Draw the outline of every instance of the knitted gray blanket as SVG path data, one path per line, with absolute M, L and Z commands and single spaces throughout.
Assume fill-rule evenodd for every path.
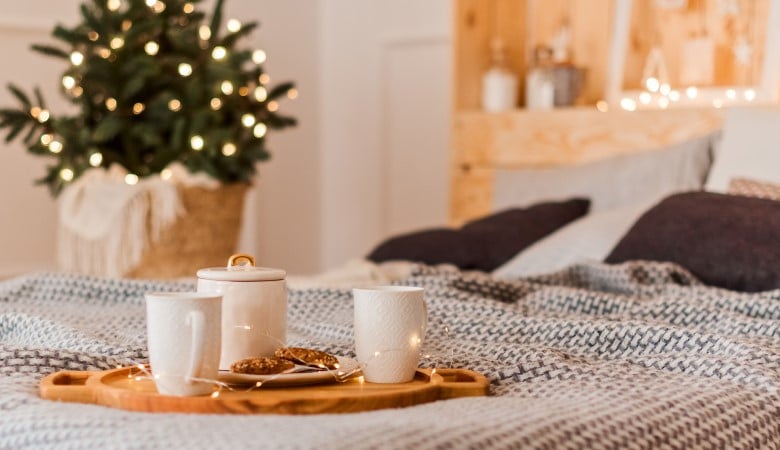
M 233 416 L 131 413 L 99 406 L 51 402 L 37 398 L 37 383 L 44 374 L 63 369 L 93 370 L 146 361 L 144 293 L 148 291 L 193 289 L 195 285 L 99 279 L 55 274 L 32 275 L 0 283 L 0 448 L 321 448 L 565 448 L 780 448 L 780 290 L 749 295 L 703 286 L 684 270 L 671 264 L 631 262 L 618 266 L 582 264 L 548 276 L 503 283 L 483 274 L 468 274 L 440 268 L 420 267 L 403 283 L 425 287 L 430 319 L 423 366 L 465 367 L 484 373 L 492 381 L 490 397 L 454 399 L 406 408 L 351 414 L 296 416 Z M 345 290 L 291 290 L 288 323 L 291 344 L 313 346 L 344 356 L 353 356 L 351 294 Z

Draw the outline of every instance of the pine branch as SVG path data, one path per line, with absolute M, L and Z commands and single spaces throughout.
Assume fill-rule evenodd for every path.
M 42 108 L 45 108 L 45 102 L 39 87 L 36 86 L 34 89 L 34 93 L 39 106 Z
M 28 109 L 32 106 L 30 101 L 26 94 L 13 84 L 9 83 L 7 86 L 10 92 Z
M 47 56 L 51 56 L 63 59 L 69 59 L 69 54 L 63 50 L 56 47 L 45 45 L 35 44 L 31 46 L 32 50 Z
M 57 25 L 54 30 L 52 34 L 55 37 L 66 42 L 71 45 L 75 45 L 79 43 L 89 44 L 91 42 L 86 35 L 77 32 L 66 28 L 60 25 Z
M 291 82 L 286 82 L 278 85 L 273 88 L 268 94 L 268 100 L 272 100 L 276 99 L 281 96 L 286 95 L 288 91 L 294 87 L 294 84 Z
M 245 24 L 243 24 L 240 30 L 229 34 L 221 41 L 221 45 L 227 48 L 232 48 L 238 40 L 250 34 L 259 24 L 256 22 L 252 22 Z
M 218 36 L 222 21 L 223 9 L 224 4 L 224 0 L 217 0 L 214 9 L 210 26 L 212 33 L 210 40 L 211 44 L 217 42 Z
M 80 7 L 81 14 L 83 18 L 86 25 L 100 34 L 104 31 L 104 23 L 95 16 L 90 8 L 86 4 L 82 4 Z M 105 6 L 105 1 L 101 3 Z

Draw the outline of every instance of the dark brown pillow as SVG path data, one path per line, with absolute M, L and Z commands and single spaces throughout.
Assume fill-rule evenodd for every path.
M 587 213 L 590 202 L 585 199 L 573 199 L 567 201 L 542 203 L 523 209 L 510 209 L 468 223 L 460 229 L 430 229 L 393 237 L 379 244 L 367 257 L 370 261 L 379 262 L 394 260 L 405 260 L 433 264 L 449 263 L 466 270 L 480 270 L 488 272 L 495 269 L 525 248 L 563 226 Z
M 609 263 L 619 263 L 631 260 L 667 261 L 679 264 L 697 276 L 704 283 L 739 291 L 751 292 L 780 289 L 780 202 L 762 199 L 703 192 L 691 192 L 670 196 L 646 212 L 622 239 L 605 260 Z

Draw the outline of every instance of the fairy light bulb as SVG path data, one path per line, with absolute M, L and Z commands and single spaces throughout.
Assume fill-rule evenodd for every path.
M 658 100 L 658 104 L 661 109 L 665 109 L 668 108 L 670 102 L 668 98 L 666 97 L 660 97 Z
M 265 87 L 261 86 L 257 86 L 254 91 L 254 98 L 259 102 L 264 102 L 267 98 L 267 91 Z
M 95 152 L 90 155 L 89 160 L 89 164 L 93 167 L 99 167 L 101 164 L 103 160 L 103 155 L 99 152 Z
M 278 102 L 274 101 L 270 101 L 269 103 L 268 101 L 267 107 L 268 111 L 273 112 L 277 111 L 279 107 L 279 106 Z
M 246 86 L 241 86 L 238 90 L 239 95 L 243 97 L 246 97 L 249 93 L 249 88 Z
M 236 153 L 237 149 L 236 145 L 230 142 L 223 144 L 222 151 L 223 155 L 228 157 L 233 155 Z
M 635 101 L 633 99 L 629 98 L 622 98 L 620 102 L 620 107 L 627 111 L 635 111 L 637 106 Z
M 132 110 L 135 115 L 141 114 L 145 109 L 145 105 L 142 103 L 138 102 L 134 104 Z
M 609 104 L 604 100 L 600 100 L 596 103 L 596 107 L 598 111 L 603 112 L 607 112 L 609 109 Z
M 691 86 L 686 89 L 686 96 L 690 99 L 694 99 L 698 96 L 698 90 L 695 86 Z
M 208 26 L 204 25 L 203 25 L 199 27 L 198 33 L 201 40 L 209 40 L 211 36 L 211 30 Z
M 297 99 L 299 94 L 297 89 L 293 88 L 292 88 L 288 90 L 287 95 L 289 99 L 294 99 L 292 100 Z
M 264 63 L 267 59 L 267 55 L 265 51 L 261 49 L 257 49 L 259 50 L 255 50 L 252 54 L 252 60 L 254 63 L 259 65 Z
M 84 59 L 84 55 L 80 52 L 79 51 L 75 51 L 70 54 L 70 59 L 71 63 L 75 66 L 79 66 L 83 63 Z
M 176 112 L 180 110 L 182 106 L 181 101 L 177 99 L 171 99 L 168 103 L 168 107 L 171 111 Z
M 41 110 L 37 118 L 40 123 L 44 123 L 48 121 L 50 117 L 50 115 L 49 111 L 45 109 L 41 109 Z
M 111 49 L 112 49 L 116 50 L 121 48 L 124 46 L 125 42 L 123 38 L 117 36 L 111 39 L 110 44 Z
M 659 90 L 662 95 L 669 95 L 669 94 L 671 91 L 671 86 L 667 83 L 663 83 L 661 84 L 660 85 Z
M 230 95 L 232 94 L 234 90 L 234 86 L 233 85 L 230 81 L 226 80 L 221 83 L 220 88 L 224 95 Z
M 190 76 L 192 74 L 193 70 L 191 65 L 187 63 L 180 63 L 178 67 L 178 72 L 181 76 L 186 77 Z
M 157 54 L 159 50 L 159 44 L 154 41 L 150 41 L 145 44 L 144 49 L 144 50 L 148 55 L 153 56 Z
M 114 97 L 109 97 L 105 102 L 106 109 L 109 111 L 115 111 L 117 107 L 117 101 Z
M 65 89 L 71 89 L 75 87 L 76 83 L 76 81 L 74 77 L 67 75 L 62 78 L 62 84 Z
M 267 132 L 267 127 L 264 123 L 260 122 L 254 126 L 253 130 L 253 134 L 257 139 L 261 138 L 265 136 Z
M 119 0 L 108 0 L 106 4 L 108 9 L 111 11 L 117 11 L 121 6 L 121 1 Z
M 236 19 L 231 19 L 227 21 L 226 26 L 227 30 L 232 33 L 235 33 L 241 30 L 242 25 L 240 21 Z
M 97 41 L 99 38 L 99 34 L 95 31 L 89 31 L 87 35 L 89 40 L 93 42 Z
M 164 2 L 160 1 L 156 1 L 152 7 L 153 11 L 158 14 L 163 12 L 166 8 L 166 4 Z
M 268 84 L 271 80 L 270 75 L 264 73 L 260 75 L 258 79 L 259 83 L 264 84 Z
M 136 174 L 130 173 L 129 173 L 125 176 L 124 180 L 126 184 L 131 185 L 135 185 L 139 182 L 139 178 Z
M 204 146 L 204 140 L 201 136 L 197 135 L 193 136 L 192 136 L 190 140 L 190 144 L 192 149 L 198 151 L 202 150 Z
M 63 145 L 60 141 L 54 140 L 52 140 L 49 145 L 49 151 L 52 153 L 56 154 L 60 153 L 63 149 Z
M 212 58 L 216 60 L 222 60 L 226 57 L 227 51 L 225 47 L 220 46 L 216 46 L 212 51 Z
M 669 98 L 671 101 L 676 102 L 680 100 L 680 92 L 676 90 L 672 90 L 669 94 Z
M 131 28 L 133 24 L 132 21 L 128 20 L 124 20 L 121 24 L 121 27 L 122 31 L 127 32 Z
M 254 115 L 247 113 L 242 116 L 241 121 L 244 126 L 248 128 L 252 127 L 256 122 L 256 119 Z
M 652 98 L 651 94 L 647 92 L 642 92 L 639 96 L 639 102 L 645 105 L 649 104 L 651 102 Z
M 185 3 L 182 9 L 185 14 L 191 14 L 195 9 L 194 5 L 191 3 Z
M 756 91 L 753 89 L 748 89 L 743 93 L 744 97 L 748 102 L 752 102 L 756 97 Z
M 645 82 L 645 85 L 647 89 L 651 92 L 658 92 L 658 91 L 660 87 L 660 83 L 658 79 L 654 77 L 648 77 Z
M 173 174 L 172 170 L 167 168 L 161 171 L 160 176 L 163 180 L 169 180 L 172 178 Z
M 157 0 L 145 0 L 145 4 L 149 7 L 153 7 Z
M 45 146 L 49 146 L 53 140 L 53 135 L 48 133 L 46 134 L 41 135 L 40 140 L 41 144 Z
M 103 59 L 107 59 L 111 56 L 111 52 L 109 49 L 105 48 L 101 48 L 98 52 L 99 56 L 103 58 Z
M 210 101 L 210 106 L 212 110 L 216 110 L 215 111 L 220 109 L 222 105 L 222 101 L 218 98 L 212 98 Z
M 37 119 L 39 117 L 41 110 L 41 108 L 36 106 L 33 106 L 30 110 L 30 114 L 33 118 Z
M 68 182 L 72 181 L 74 177 L 74 173 L 72 169 L 66 168 L 64 168 L 60 170 L 59 175 L 61 179 L 67 182 Z
M 736 91 L 733 89 L 727 89 L 725 92 L 727 98 L 731 100 L 734 100 L 736 97 Z

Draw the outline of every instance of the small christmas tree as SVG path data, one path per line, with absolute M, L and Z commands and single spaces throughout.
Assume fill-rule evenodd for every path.
M 47 184 L 54 195 L 88 169 L 119 164 L 128 171 L 127 182 L 133 185 L 139 178 L 160 173 L 172 162 L 181 162 L 192 172 L 203 172 L 224 183 L 248 181 L 255 172 L 255 163 L 269 158 L 264 139 L 268 130 L 295 125 L 295 119 L 277 114 L 279 97 L 296 98 L 297 92 L 290 82 L 268 88 L 269 78 L 262 68 L 267 56 L 263 50 L 240 50 L 235 45 L 258 25 L 254 22 L 243 24 L 233 18 L 226 22 L 227 32 L 221 33 L 223 0 L 217 0 L 209 25 L 204 24 L 205 15 L 194 7 L 201 0 L 91 0 L 81 5 L 82 22 L 71 29 L 57 25 L 52 35 L 66 44 L 67 48 L 34 44 L 33 50 L 67 61 L 69 66 L 61 78 L 61 91 L 78 109 L 78 114 L 57 116 L 47 108 L 39 88 L 34 88 L 34 100 L 11 83 L 9 89 L 21 104 L 20 108 L 0 109 L 0 129 L 7 128 L 7 143 L 26 131 L 23 139 L 29 153 L 54 157 L 56 163 L 49 166 L 47 175 L 37 182 Z

